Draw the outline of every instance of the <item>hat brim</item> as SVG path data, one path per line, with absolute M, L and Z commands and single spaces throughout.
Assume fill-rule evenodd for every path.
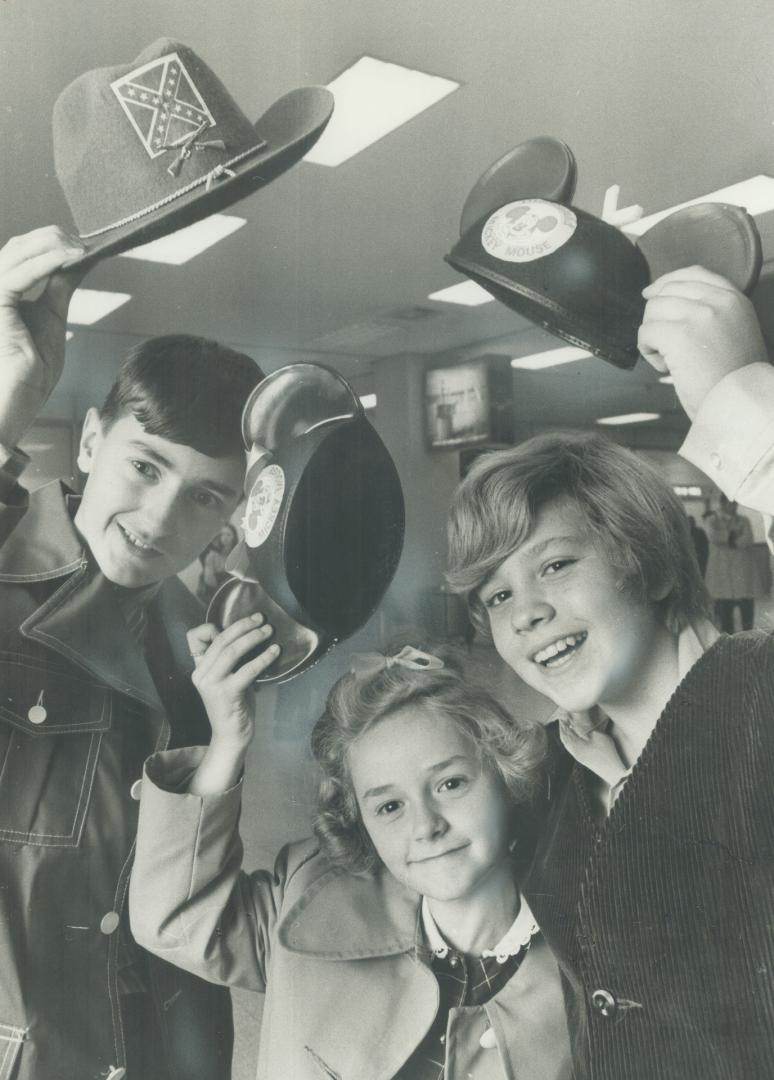
M 233 175 L 225 173 L 213 182 L 208 191 L 203 177 L 200 185 L 172 200 L 165 206 L 83 242 L 86 248 L 83 256 L 70 265 L 85 268 L 103 259 L 160 238 L 224 209 L 272 182 L 299 161 L 317 141 L 329 121 L 334 105 L 333 95 L 326 87 L 311 86 L 293 90 L 276 101 L 254 125 L 257 144 L 260 140 L 267 145 L 233 168 Z
M 642 319 L 642 312 L 619 303 L 604 321 L 586 317 L 576 311 L 572 312 L 548 296 L 540 294 L 517 281 L 483 268 L 454 252 L 444 258 L 447 263 L 474 281 L 507 307 L 571 344 L 582 348 L 624 370 L 633 370 L 640 356 L 636 344 L 637 330 Z

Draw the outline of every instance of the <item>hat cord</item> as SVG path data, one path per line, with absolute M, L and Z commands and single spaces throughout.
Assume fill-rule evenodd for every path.
M 153 204 L 110 224 L 93 231 L 79 234 L 80 240 L 88 240 L 102 235 L 113 230 L 132 223 L 168 205 L 203 184 L 207 185 L 205 190 L 209 191 L 213 182 L 225 175 L 232 178 L 236 175 L 230 168 L 268 146 L 265 140 L 259 140 L 259 142 L 227 161 L 216 166 L 205 175 L 197 178 L 175 192 L 171 193 Z

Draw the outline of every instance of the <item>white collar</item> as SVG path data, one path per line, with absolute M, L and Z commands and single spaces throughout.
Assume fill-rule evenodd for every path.
M 520 908 L 513 923 L 493 949 L 482 950 L 481 957 L 495 957 L 500 965 L 527 946 L 534 935 L 539 932 L 539 928 L 523 896 L 520 899 Z M 446 958 L 450 947 L 441 934 L 431 912 L 427 898 L 422 897 L 421 913 L 423 928 L 429 945 L 434 954 L 440 958 Z

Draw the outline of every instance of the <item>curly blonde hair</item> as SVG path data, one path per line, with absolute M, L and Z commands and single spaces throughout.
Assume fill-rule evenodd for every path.
M 363 823 L 349 771 L 348 752 L 352 744 L 381 720 L 400 709 L 414 705 L 429 705 L 451 719 L 478 749 L 483 765 L 500 778 L 513 804 L 516 862 L 526 861 L 537 828 L 532 809 L 543 786 L 547 736 L 539 724 L 517 724 L 502 705 L 488 690 L 464 673 L 457 653 L 447 647 L 432 652 L 444 662 L 443 668 L 416 670 L 394 662 L 367 674 L 348 673 L 335 684 L 328 697 L 325 711 L 312 732 L 311 747 L 321 771 L 313 829 L 329 862 L 353 872 L 370 872 L 378 866 L 379 858 Z

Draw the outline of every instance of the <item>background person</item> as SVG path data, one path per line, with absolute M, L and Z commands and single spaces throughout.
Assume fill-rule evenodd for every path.
M 756 591 L 756 571 L 752 547 L 753 543 L 752 527 L 748 518 L 738 513 L 736 504 L 721 493 L 719 497 L 719 508 L 707 517 L 705 523 L 710 547 L 707 566 L 706 581 L 709 592 L 713 599 L 716 618 L 721 630 L 726 633 L 734 633 L 734 609 L 739 607 L 742 630 L 751 630 L 754 622 L 754 598 Z

